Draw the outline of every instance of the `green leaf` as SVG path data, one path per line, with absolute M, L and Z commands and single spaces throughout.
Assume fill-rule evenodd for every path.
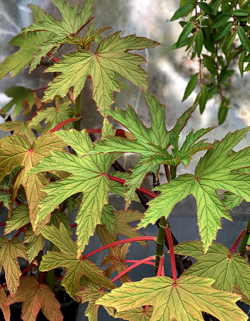
M 246 17 L 249 16 L 249 12 L 245 11 L 241 9 L 236 9 L 238 10 L 235 10 L 231 13 L 235 16 L 243 17 L 246 16 Z
M 63 44 L 69 42 L 68 38 L 74 34 L 85 24 L 92 13 L 93 0 L 86 0 L 83 7 L 79 6 L 71 7 L 67 1 L 59 0 L 54 0 L 53 3 L 58 9 L 62 17 L 62 20 L 58 20 L 46 13 L 41 8 L 31 5 L 34 21 L 32 25 L 24 29 L 21 33 L 11 40 L 12 45 L 20 47 L 18 51 L 6 58 L 1 65 L 0 78 L 2 78 L 9 73 L 13 76 L 17 75 L 22 69 L 29 65 L 30 65 L 30 72 L 37 67 L 43 57 L 47 55 L 48 53 L 56 50 Z
M 194 4 L 193 3 L 189 3 L 184 6 L 180 7 L 174 14 L 171 19 L 171 21 L 177 20 L 178 19 L 189 14 L 194 8 Z
M 241 42 L 242 46 L 248 51 L 250 51 L 250 41 L 245 31 L 245 30 L 242 26 L 238 26 L 237 28 L 237 32 Z
M 242 203 L 243 200 L 242 197 L 239 196 L 228 192 L 225 192 L 223 196 L 223 202 L 228 209 L 232 209 L 238 206 Z
M 73 111 L 71 107 L 69 106 L 69 102 L 67 102 L 55 107 L 49 107 L 44 110 L 39 111 L 32 119 L 29 123 L 29 127 L 31 128 L 35 128 L 35 129 L 39 128 L 41 122 L 44 121 L 46 124 L 46 130 L 48 130 L 54 127 L 59 123 L 73 116 Z M 70 125 L 67 125 L 63 128 L 66 129 Z
M 14 106 L 16 107 L 12 113 L 14 117 L 18 116 L 21 112 L 27 113 L 31 111 L 32 107 L 35 102 L 35 96 L 32 90 L 28 88 L 22 87 L 18 86 L 20 87 L 14 87 L 8 88 L 5 92 L 5 93 L 8 97 L 12 98 L 11 101 L 1 108 L 0 112 L 3 116 L 4 115 L 9 112 L 10 109 Z
M 176 204 L 191 194 L 195 197 L 197 206 L 197 213 L 199 230 L 201 238 L 205 251 L 207 251 L 212 242 L 215 238 L 218 230 L 221 226 L 221 218 L 231 219 L 227 208 L 220 199 L 216 190 L 225 190 L 241 197 L 247 201 L 250 200 L 250 178 L 249 174 L 241 174 L 235 171 L 241 168 L 248 167 L 249 165 L 250 148 L 245 148 L 237 152 L 232 151 L 232 148 L 240 142 L 249 131 L 250 127 L 248 127 L 228 134 L 222 141 L 218 141 L 213 144 L 213 149 L 206 152 L 205 156 L 201 158 L 195 170 L 195 175 L 184 174 L 180 176 L 172 181 L 157 188 L 161 193 L 158 197 L 149 202 L 149 208 L 146 212 L 144 218 L 137 227 L 144 227 L 151 223 L 155 223 L 160 217 L 164 216 L 167 218 Z
M 71 196 L 78 193 L 83 193 L 84 197 L 79 210 L 76 221 L 77 225 L 78 258 L 88 242 L 89 237 L 93 235 L 97 224 L 101 224 L 101 219 L 103 208 L 108 202 L 108 194 L 111 189 L 110 181 L 105 175 L 113 162 L 117 157 L 117 155 L 86 155 L 93 147 L 91 140 L 86 132 L 79 132 L 73 129 L 66 131 L 61 130 L 55 134 L 74 149 L 78 155 L 71 154 L 64 152 L 53 152 L 50 157 L 43 159 L 30 173 L 35 174 L 41 172 L 54 171 L 65 171 L 72 174 L 65 179 L 54 182 L 43 188 L 47 195 L 40 203 L 35 226 L 41 221 L 48 217 L 61 203 Z
M 141 121 L 139 117 L 136 113 L 133 108 L 129 106 L 126 110 L 116 109 L 108 111 L 107 114 L 109 115 L 129 130 L 129 132 L 133 135 L 134 139 L 130 140 L 126 138 L 116 137 L 109 137 L 97 143 L 95 150 L 90 153 L 97 153 L 102 152 L 106 153 L 119 152 L 125 152 L 138 153 L 142 156 L 135 167 L 131 176 L 127 178 L 128 191 L 125 198 L 130 202 L 135 196 L 135 189 L 140 186 L 145 176 L 148 172 L 155 172 L 158 168 L 160 163 L 174 163 L 175 161 L 171 155 L 166 150 L 169 144 L 169 136 L 166 129 L 165 106 L 161 105 L 153 95 L 146 94 L 145 97 L 149 110 L 151 121 L 151 128 L 147 128 Z
M 204 111 L 207 103 L 209 99 L 213 98 L 212 97 L 216 92 L 216 88 L 206 86 L 205 84 L 202 88 L 198 97 L 198 100 L 200 112 L 202 114 Z
M 31 63 L 34 58 L 34 56 L 38 58 L 37 54 L 36 56 L 37 50 L 41 43 L 48 41 L 48 35 L 44 33 L 28 33 L 26 34 L 21 34 L 12 39 L 10 43 L 11 44 L 20 48 L 19 50 L 12 54 L 6 57 L 4 61 L 0 65 L 0 79 L 4 77 L 8 74 L 13 77 L 15 76 Z M 40 55 L 40 60 L 42 57 Z
M 29 211 L 27 206 L 25 205 L 19 205 L 13 212 L 11 218 L 7 220 L 7 223 L 5 229 L 5 234 L 8 234 L 14 231 L 19 229 L 24 226 L 30 222 L 29 217 Z
M 199 58 L 200 56 L 202 51 L 203 45 L 204 40 L 203 31 L 201 28 L 195 35 L 195 50 L 198 56 Z
M 198 74 L 196 74 L 192 76 L 189 81 L 186 87 L 183 98 L 182 97 L 182 101 L 184 101 L 189 97 L 196 87 L 197 86 Z
M 110 108 L 113 103 L 113 93 L 120 91 L 120 86 L 118 80 L 118 75 L 130 81 L 135 85 L 143 89 L 147 89 L 147 77 L 145 72 L 140 66 L 146 61 L 142 56 L 128 52 L 131 50 L 140 50 L 158 45 L 158 43 L 149 39 L 132 35 L 121 37 L 119 31 L 105 38 L 101 41 L 95 53 L 87 51 L 78 52 L 68 55 L 58 63 L 48 68 L 47 72 L 60 72 L 61 74 L 51 81 L 43 99 L 45 101 L 53 99 L 57 95 L 62 96 L 66 96 L 70 88 L 73 87 L 72 97 L 76 99 L 83 88 L 88 76 L 91 76 L 93 87 L 93 98 L 96 102 L 99 109 L 103 111 Z
M 97 304 L 115 308 L 118 312 L 132 310 L 130 309 L 139 308 L 146 305 L 153 305 L 153 312 L 150 321 L 176 320 L 177 321 L 203 321 L 202 311 L 208 313 L 222 321 L 229 321 L 234 320 L 243 321 L 247 321 L 247 315 L 234 303 L 241 297 L 237 295 L 217 290 L 211 287 L 214 281 L 210 279 L 205 279 L 194 276 L 181 276 L 176 282 L 176 286 L 172 279 L 167 277 L 154 277 L 146 278 L 141 281 L 124 283 L 121 287 L 113 290 L 109 293 L 97 300 Z
M 193 256 L 197 261 L 184 273 L 185 275 L 194 276 L 193 275 L 205 278 L 211 278 L 215 280 L 213 286 L 217 289 L 229 292 L 235 292 L 235 288 L 239 288 L 242 293 L 250 300 L 250 267 L 246 260 L 238 254 L 230 253 L 229 249 L 218 243 L 213 243 L 206 254 L 204 255 L 202 248 L 202 243 L 199 241 L 192 241 L 179 244 L 175 247 L 175 251 L 177 254 Z
M 232 29 L 232 23 L 230 22 L 226 24 L 224 28 L 215 35 L 214 40 L 215 41 L 217 42 L 218 41 L 225 37 Z
M 66 227 L 62 223 L 59 229 L 53 226 L 46 226 L 42 231 L 42 235 L 48 240 L 54 244 L 60 251 L 48 251 L 46 255 L 43 255 L 42 260 L 40 266 L 40 271 L 47 271 L 52 270 L 59 267 L 64 267 L 66 270 L 62 283 L 65 288 L 67 292 L 70 296 L 74 297 L 79 290 L 80 285 L 80 281 L 83 276 L 92 282 L 98 285 L 98 286 L 110 289 L 114 287 L 113 283 L 109 279 L 105 277 L 102 270 L 89 260 L 86 259 L 82 260 L 76 258 L 77 252 L 77 248 L 76 243 L 72 241 L 70 234 Z
M 4 238 L 0 238 L 0 268 L 4 270 L 7 287 L 11 295 L 14 295 L 19 285 L 19 280 L 22 274 L 19 266 L 18 259 L 18 258 L 22 258 L 27 259 L 27 256 L 24 245 L 20 242 L 16 240 L 9 240 Z
M 203 62 L 205 66 L 211 74 L 216 75 L 217 73 L 217 66 L 214 60 L 211 56 L 205 55 L 203 55 Z
M 193 22 L 190 21 L 186 23 L 178 39 L 176 44 L 178 48 L 179 47 L 182 46 L 183 42 L 185 42 L 188 38 L 191 32 L 195 26 L 194 26 Z
M 229 103 L 228 99 L 223 99 L 219 107 L 218 115 L 219 125 L 223 124 L 225 122 L 229 109 Z

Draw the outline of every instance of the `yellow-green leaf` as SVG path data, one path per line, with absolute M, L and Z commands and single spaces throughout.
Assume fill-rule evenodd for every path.
M 153 305 L 153 312 L 150 321 L 164 321 L 168 320 L 183 321 L 203 321 L 202 311 L 208 313 L 215 317 L 221 321 L 247 321 L 248 316 L 234 303 L 240 299 L 240 296 L 233 294 L 217 290 L 212 288 L 213 280 L 194 276 L 182 276 L 177 280 L 175 285 L 172 279 L 167 277 L 154 277 L 146 278 L 138 282 L 129 282 L 125 283 L 120 287 L 111 291 L 111 292 L 98 299 L 96 303 L 102 305 L 115 308 L 118 312 L 130 310 L 136 308 L 140 308 L 146 305 Z

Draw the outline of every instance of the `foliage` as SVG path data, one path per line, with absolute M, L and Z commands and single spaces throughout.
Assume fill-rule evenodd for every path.
M 7 89 L 6 94 L 12 99 L 0 112 L 7 119 L 0 129 L 8 134 L 0 140 L 0 200 L 3 213 L 0 224 L 4 229 L 4 235 L 0 240 L 0 264 L 2 272 L 0 295 L 0 307 L 6 321 L 10 321 L 10 305 L 18 302 L 22 303 L 22 321 L 36 321 L 40 310 L 48 320 L 61 321 L 63 317 L 57 297 L 59 291 L 65 291 L 71 300 L 88 304 L 85 314 L 90 321 L 97 321 L 100 305 L 113 317 L 131 321 L 185 321 L 204 320 L 205 314 L 209 314 L 209 320 L 232 321 L 247 321 L 247 316 L 235 303 L 240 300 L 250 303 L 250 273 L 246 256 L 250 230 L 250 223 L 229 249 L 215 241 L 222 219 L 232 220 L 230 211 L 244 201 L 250 201 L 250 148 L 235 149 L 249 132 L 249 127 L 229 133 L 221 140 L 210 142 L 205 136 L 215 128 L 203 128 L 190 132 L 181 140 L 182 132 L 198 106 L 203 113 L 207 101 L 215 95 L 220 94 L 219 124 L 225 120 L 229 105 L 228 84 L 234 71 L 233 64 L 237 61 L 242 74 L 249 69 L 249 23 L 250 9 L 248 1 L 182 1 L 172 20 L 181 19 L 182 31 L 173 48 L 187 47 L 193 59 L 199 58 L 200 71 L 191 77 L 183 96 L 185 101 L 199 85 L 200 91 L 193 104 L 181 115 L 172 128 L 166 126 L 166 108 L 148 89 L 148 76 L 142 66 L 145 60 L 139 51 L 159 45 L 156 41 L 134 35 L 121 36 L 121 32 L 111 32 L 109 26 L 97 27 L 94 22 L 93 0 L 85 0 L 83 5 L 71 6 L 68 0 L 52 0 L 60 15 L 58 19 L 36 6 L 31 6 L 34 19 L 32 24 L 11 40 L 11 44 L 19 48 L 0 64 L 0 78 L 10 75 L 15 76 L 25 68 L 42 70 L 50 73 L 51 79 L 47 87 L 35 89 L 16 87 Z M 178 244 L 167 220 L 174 207 L 189 195 L 195 197 L 200 240 Z M 150 125 L 144 124 L 132 106 L 113 108 L 116 95 L 123 87 L 124 78 L 143 91 L 150 118 Z M 83 106 L 84 88 L 89 87 L 98 111 L 103 119 L 103 128 L 82 128 L 79 115 Z M 141 259 L 130 258 L 131 243 L 138 242 L 139 247 L 146 247 L 149 240 L 156 244 L 155 255 Z M 154 268 L 153 276 L 134 282 L 129 272 L 145 263 Z M 129 170 L 123 169 L 120 160 L 124 153 L 138 154 L 137 163 Z M 154 223 L 158 231 L 157 236 L 145 236 L 140 228 Z M 195 168 L 194 173 L 190 173 L 188 166 L 198 152 L 203 153 Z M 102 246 L 89 252 L 93 234 L 98 237 Z M 139 202 L 145 207 L 145 213 L 132 210 L 131 202 Z M 167 254 L 170 259 L 171 277 L 166 276 L 164 260 Z M 113 201 L 113 195 L 124 199 L 124 208 L 118 209 Z M 153 179 L 155 191 L 145 188 L 145 180 L 150 175 Z M 106 250 L 98 265 L 93 262 L 92 256 Z M 159 177 L 164 169 L 166 183 L 160 185 Z M 17 121 L 16 117 L 25 114 L 26 121 Z M 178 170 L 182 166 L 186 172 L 180 175 Z M 65 47 L 70 48 L 70 53 L 63 54 Z M 184 265 L 188 257 L 190 268 Z M 197 260 L 194 265 L 190 257 Z

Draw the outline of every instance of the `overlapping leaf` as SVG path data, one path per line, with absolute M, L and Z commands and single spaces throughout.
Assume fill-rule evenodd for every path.
M 47 184 L 47 177 L 43 174 L 27 176 L 28 171 L 44 157 L 49 155 L 52 150 L 61 150 L 65 144 L 58 137 L 51 133 L 41 136 L 35 140 L 35 136 L 29 136 L 16 135 L 5 137 L 0 140 L 0 181 L 18 167 L 22 168 L 17 177 L 14 186 L 14 198 L 21 184 L 24 187 L 29 206 L 30 220 L 33 226 L 35 221 L 38 203 L 44 194 L 41 189 Z
M 145 61 L 143 57 L 129 52 L 131 50 L 140 50 L 158 45 L 157 42 L 144 38 L 131 35 L 124 37 L 120 37 L 120 32 L 117 32 L 105 38 L 100 42 L 95 53 L 88 51 L 84 51 L 73 53 L 64 57 L 60 62 L 48 68 L 47 72 L 60 72 L 61 74 L 54 79 L 49 85 L 44 97 L 44 101 L 53 99 L 57 95 L 62 96 L 66 96 L 70 88 L 73 87 L 73 92 L 72 97 L 77 98 L 85 84 L 87 77 L 91 75 L 93 86 L 93 98 L 96 102 L 98 107 L 103 111 L 110 108 L 113 103 L 113 93 L 120 91 L 120 86 L 118 80 L 118 75 L 122 76 L 141 88 L 147 89 L 147 77 L 145 71 L 140 67 Z
M 175 161 L 171 155 L 166 150 L 169 144 L 169 136 L 165 126 L 165 107 L 158 102 L 154 96 L 149 95 L 145 95 L 149 110 L 151 119 L 151 128 L 147 128 L 141 121 L 132 107 L 129 107 L 125 110 L 116 109 L 108 111 L 107 114 L 111 116 L 129 130 L 134 136 L 136 140 L 129 140 L 125 138 L 117 137 L 110 137 L 98 143 L 95 150 L 97 152 L 135 152 L 141 154 L 141 158 L 135 167 L 131 176 L 126 180 L 129 187 L 126 197 L 130 202 L 134 196 L 136 188 L 140 186 L 145 176 L 148 172 L 156 172 L 160 163 L 174 163 Z
M 76 294 L 78 298 L 79 298 L 81 303 L 85 303 L 88 302 L 88 305 L 85 311 L 85 315 L 88 319 L 88 321 L 98 321 L 98 311 L 100 306 L 96 304 L 95 305 L 96 300 L 103 296 L 104 292 L 101 288 L 94 284 L 90 282 L 86 282 L 86 283 L 82 289 Z
M 213 280 L 201 278 L 196 276 L 182 276 L 177 281 L 175 286 L 172 279 L 167 277 L 150 277 L 138 282 L 129 282 L 125 283 L 120 287 L 111 291 L 111 292 L 98 299 L 96 303 L 102 305 L 115 308 L 118 312 L 130 310 L 136 308 L 140 308 L 146 305 L 153 305 L 153 312 L 150 321 L 163 321 L 167 320 L 186 321 L 203 321 L 202 312 L 207 312 L 221 321 L 247 321 L 248 316 L 234 303 L 240 299 L 240 296 L 233 294 L 217 290 L 211 287 Z
M 36 224 L 43 220 L 65 200 L 76 193 L 83 193 L 84 197 L 77 216 L 77 232 L 78 256 L 80 256 L 86 244 L 88 243 L 89 237 L 93 235 L 97 224 L 101 224 L 101 219 L 103 208 L 108 202 L 108 194 L 111 189 L 110 182 L 106 174 L 116 156 L 104 155 L 85 156 L 93 147 L 91 140 L 86 132 L 79 132 L 73 129 L 68 131 L 61 131 L 56 133 L 64 142 L 72 147 L 76 151 L 77 155 L 61 152 L 53 152 L 50 157 L 43 159 L 32 171 L 33 174 L 45 171 L 53 170 L 58 171 L 62 170 L 72 174 L 64 180 L 57 181 L 48 185 L 44 190 L 48 195 L 43 199 L 39 205 L 40 209 L 37 217 Z
M 4 320 L 6 321 L 10 321 L 10 308 L 8 303 L 8 299 L 5 292 L 4 288 L 1 287 L 0 290 L 0 309 L 1 309 L 4 316 Z
M 40 268 L 41 271 L 46 271 L 54 269 L 60 267 L 64 267 L 66 270 L 62 283 L 69 295 L 74 296 L 79 289 L 80 285 L 80 281 L 83 276 L 100 287 L 109 288 L 109 289 L 114 287 L 113 283 L 109 279 L 105 277 L 103 271 L 97 267 L 94 263 L 86 259 L 82 260 L 76 258 L 77 250 L 76 243 L 73 242 L 70 236 L 69 232 L 63 224 L 61 224 L 59 229 L 53 226 L 47 226 L 43 228 L 42 234 L 45 238 L 52 242 L 60 251 L 48 251 L 46 255 L 43 256 Z
M 1 269 L 3 268 L 7 285 L 7 287 L 11 295 L 15 294 L 16 291 L 19 285 L 19 279 L 21 275 L 21 272 L 18 261 L 18 258 L 22 258 L 27 259 L 27 256 L 25 248 L 23 244 L 18 241 L 14 240 L 9 240 L 1 237 L 0 242 L 0 265 Z
M 46 56 L 51 50 L 57 49 L 60 45 L 68 42 L 67 38 L 76 33 L 86 23 L 92 12 L 92 8 L 93 0 L 88 0 L 84 2 L 84 7 L 78 6 L 71 7 L 67 1 L 59 0 L 53 0 L 53 4 L 57 7 L 61 15 L 62 19 L 58 20 L 43 11 L 43 10 L 36 6 L 31 6 L 33 13 L 34 23 L 29 27 L 23 30 L 21 34 L 12 39 L 10 43 L 15 46 L 21 47 L 18 51 L 6 58 L 1 65 L 0 78 L 4 77 L 9 73 L 13 76 L 17 75 L 22 69 L 29 65 L 32 71 L 40 62 L 42 57 Z
M 206 254 L 204 255 L 202 248 L 202 243 L 199 241 L 193 241 L 179 244 L 174 248 L 177 254 L 193 256 L 198 261 L 190 267 L 185 273 L 185 275 L 193 275 L 206 278 L 211 278 L 215 280 L 214 287 L 218 289 L 230 292 L 235 292 L 235 288 L 239 289 L 244 296 L 250 299 L 250 267 L 244 258 L 235 253 L 231 253 L 226 247 L 218 243 L 213 243 Z
M 14 209 L 11 217 L 7 220 L 5 230 L 5 234 L 11 233 L 12 232 L 21 228 L 30 222 L 29 215 L 29 211 L 27 206 L 25 205 L 21 205 Z
M 50 321 L 63 321 L 63 317 L 62 313 L 60 309 L 60 305 L 51 289 L 45 284 L 40 284 L 35 278 L 30 276 L 31 277 L 23 277 L 21 280 L 20 285 L 15 295 L 9 298 L 8 303 L 11 304 L 18 302 L 22 302 L 22 321 L 36 321 L 38 315 L 41 310 L 45 317 Z
M 55 107 L 50 107 L 45 109 L 38 112 L 36 116 L 32 118 L 32 119 L 29 123 L 29 127 L 32 128 L 39 128 L 40 123 L 44 121 L 46 125 L 45 131 L 46 130 L 48 130 L 54 127 L 59 123 L 71 117 L 73 113 L 72 108 L 71 109 L 68 102 L 64 103 Z
M 32 232 L 34 231 L 27 231 L 25 234 L 24 245 L 25 243 L 28 259 L 28 260 L 30 263 L 36 258 L 39 253 L 39 252 L 43 250 L 45 244 L 45 240 L 43 236 L 41 234 L 37 235 Z
M 19 86 L 15 86 L 15 87 L 8 88 L 5 92 L 5 93 L 9 98 L 13 98 L 6 105 L 2 107 L 0 112 L 3 116 L 4 115 L 10 111 L 12 107 L 16 107 L 15 108 L 11 114 L 15 117 L 21 113 L 22 112 L 27 113 L 31 111 L 33 105 L 34 105 L 36 97 L 35 94 L 32 89 Z M 1 72 L 0 70 L 0 74 L 1 76 Z M 4 124 L 1 125 L 4 126 Z
M 195 197 L 197 206 L 198 225 L 201 238 L 205 251 L 207 250 L 216 236 L 218 230 L 221 226 L 221 218 L 225 218 L 231 220 L 227 207 L 219 197 L 217 193 L 218 190 L 226 190 L 250 202 L 250 176 L 246 174 L 242 174 L 234 171 L 241 168 L 249 167 L 250 148 L 248 147 L 236 152 L 232 150 L 234 146 L 238 144 L 248 132 L 250 128 L 249 127 L 228 134 L 222 141 L 215 142 L 212 150 L 207 151 L 205 155 L 199 162 L 195 170 L 195 175 L 186 174 L 182 175 L 168 183 L 156 189 L 162 192 L 158 197 L 149 203 L 149 208 L 146 212 L 145 217 L 139 225 L 140 228 L 146 226 L 150 223 L 154 223 L 162 216 L 168 216 L 176 204 L 191 194 Z

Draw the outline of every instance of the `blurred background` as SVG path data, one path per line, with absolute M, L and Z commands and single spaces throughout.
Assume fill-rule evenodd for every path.
M 142 52 L 147 61 L 144 67 L 149 75 L 149 91 L 156 95 L 161 102 L 166 105 L 167 121 L 167 126 L 171 127 L 184 110 L 191 105 L 195 97 L 194 92 L 184 104 L 181 101 L 185 88 L 190 76 L 198 70 L 198 63 L 189 59 L 183 49 L 175 50 L 170 50 L 170 45 L 174 43 L 178 37 L 180 30 L 178 22 L 170 22 L 170 18 L 178 7 L 179 0 L 96 0 L 95 11 L 97 26 L 111 26 L 113 31 L 121 30 L 123 35 L 134 34 L 152 39 L 162 43 L 159 47 L 152 49 L 147 49 Z M 57 15 L 58 13 L 48 0 L 0 0 L 0 62 L 8 55 L 16 50 L 8 44 L 9 40 L 32 22 L 31 10 L 26 6 L 30 3 L 38 5 Z M 221 138 L 230 131 L 250 125 L 250 76 L 246 75 L 242 78 L 237 71 L 232 80 L 230 90 L 232 104 L 225 123 L 210 133 L 209 139 Z M 191 197 L 178 204 L 171 215 L 170 223 L 178 241 L 198 239 L 198 232 L 196 226 L 195 205 Z M 230 245 L 249 220 L 250 208 L 249 204 L 245 203 L 233 210 L 234 222 L 223 221 L 223 229 L 218 234 L 218 240 L 226 245 Z M 13 78 L 6 78 L 0 81 L 0 108 L 6 104 L 10 99 L 4 92 L 8 88 L 15 85 L 33 88 L 38 88 L 44 85 L 44 81 L 37 72 L 33 72 L 30 76 L 26 71 Z M 149 121 L 147 111 L 142 92 L 131 84 L 126 83 L 124 91 L 116 96 L 116 106 L 131 104 L 147 125 Z M 204 113 L 200 115 L 199 110 L 195 112 L 187 127 L 182 133 L 184 137 L 189 130 L 218 125 L 217 117 L 218 103 L 217 99 L 209 101 Z M 99 127 L 100 117 L 94 112 L 85 111 L 83 112 L 85 127 Z M 145 248 L 136 245 L 131 248 L 131 256 L 140 258 L 152 254 L 154 248 L 149 247 Z M 133 271 L 132 276 L 136 281 L 147 275 L 153 275 L 149 267 L 142 271 Z M 87 320 L 83 315 L 84 307 L 80 306 L 77 314 L 76 321 Z M 201 155 L 198 155 L 189 168 L 180 168 L 180 172 L 192 172 L 194 164 Z M 239 149 L 250 144 L 250 138 L 249 136 L 239 144 Z M 129 154 L 125 162 L 129 167 L 134 158 Z M 149 227 L 144 234 L 156 233 L 155 227 Z M 96 247 L 99 241 L 93 237 L 90 248 Z M 111 319 L 103 314 L 99 320 L 105 321 Z M 79 3 L 83 0 L 67 0 L 73 3 Z M 102 257 L 97 257 L 97 263 L 102 261 Z M 117 207 L 122 206 L 117 198 Z M 5 121 L 0 115 L 0 123 Z

